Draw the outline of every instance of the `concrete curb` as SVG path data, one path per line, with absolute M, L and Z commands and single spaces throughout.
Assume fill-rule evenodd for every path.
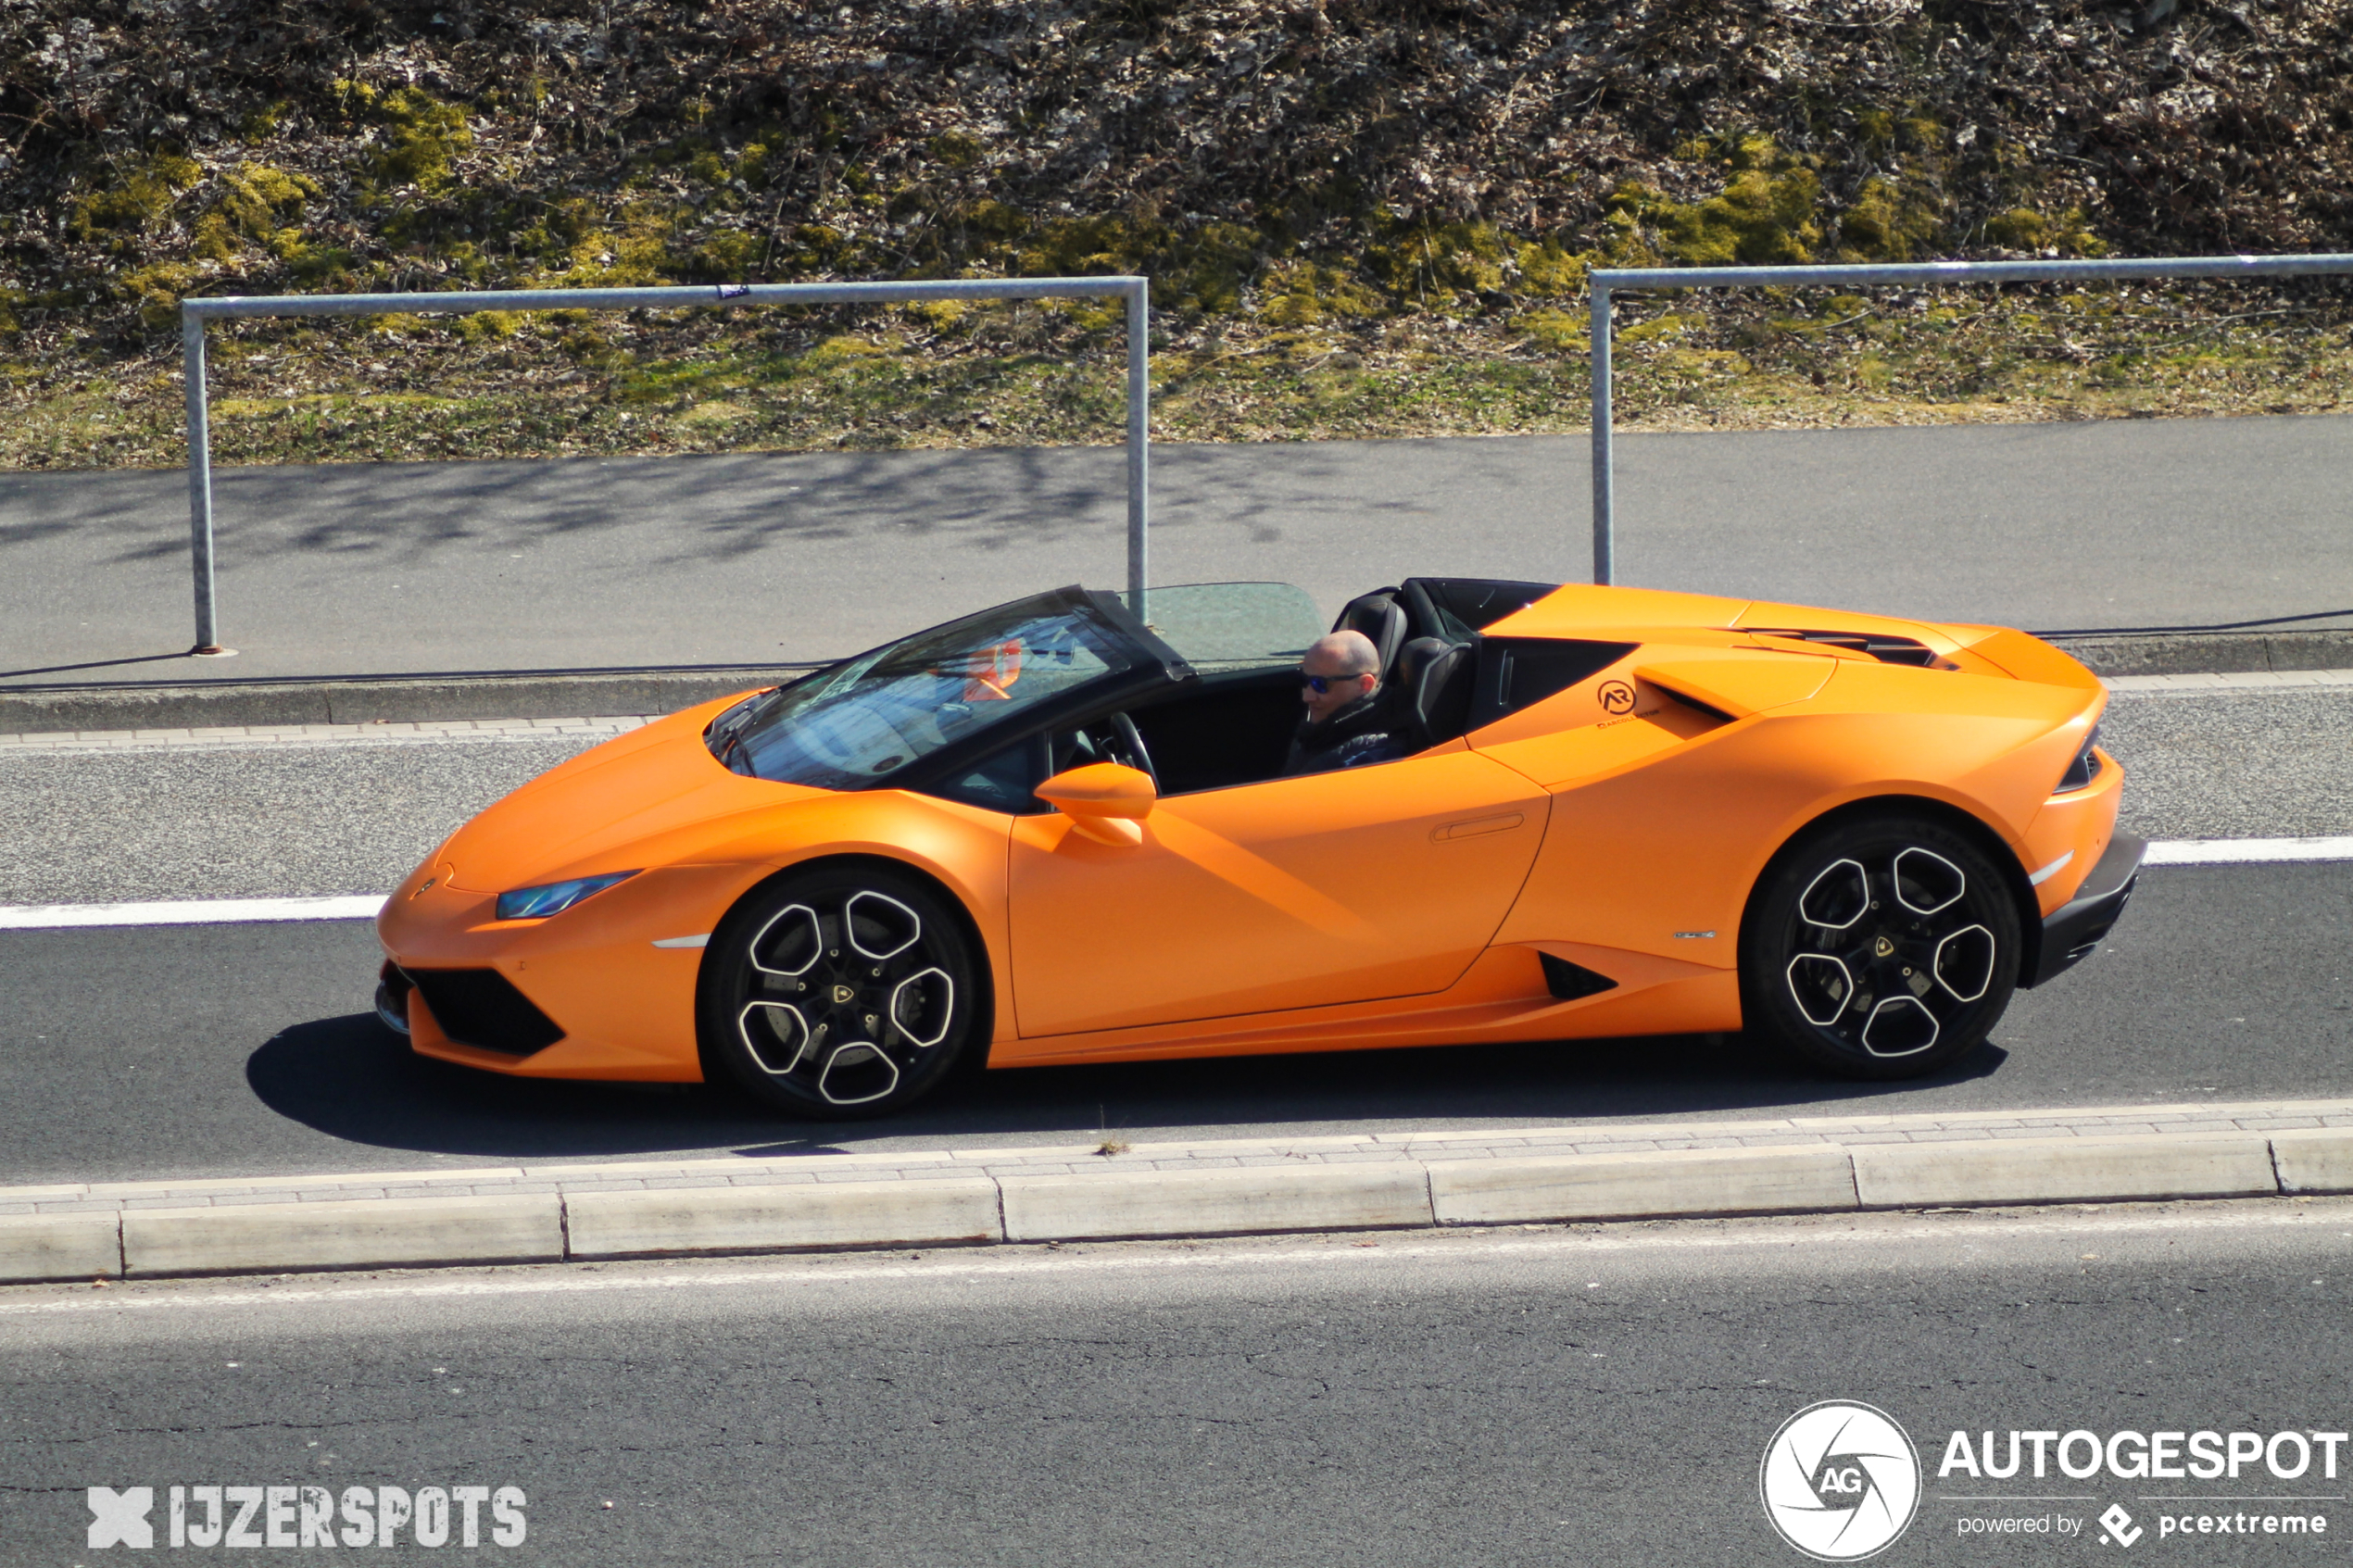
M 455 720 L 623 717 L 663 714 L 736 691 L 774 684 L 814 666 L 796 665 L 447 673 L 402 677 L 357 675 L 245 682 L 232 679 L 144 685 L 62 684 L 0 686 L 0 734 L 182 729 L 232 726 L 415 722 Z M 2289 671 L 2353 668 L 2353 629 L 2296 632 L 2068 633 L 2049 637 L 2103 676 Z
M 2113 1136 L 1990 1136 L 1983 1128 L 1957 1128 L 1940 1141 L 1899 1142 L 1898 1118 L 1856 1119 L 1842 1137 L 1764 1146 L 1541 1155 L 1514 1153 L 1512 1134 L 1409 1136 L 1373 1155 L 1365 1137 L 1305 1138 L 1271 1161 L 1193 1145 L 1190 1167 L 1109 1165 L 983 1174 L 960 1152 L 827 1157 L 826 1173 L 799 1183 L 735 1187 L 715 1174 L 650 1190 L 627 1184 L 623 1163 L 569 1167 L 513 1192 L 422 1194 L 405 1178 L 383 1198 L 297 1202 L 299 1186 L 333 1178 L 268 1178 L 209 1207 L 183 1206 L 157 1191 L 170 1184 L 121 1184 L 109 1200 L 77 1186 L 0 1189 L 0 1197 L 44 1194 L 77 1211 L 0 1216 L 0 1283 L 832 1250 L 1743 1215 L 2353 1193 L 2353 1126 L 2308 1123 L 2353 1118 L 2353 1100 L 2244 1109 L 2309 1124 L 2271 1132 L 2154 1129 Z M 1478 1139 L 1491 1158 L 1448 1158 L 1450 1145 Z M 451 1184 L 517 1175 L 504 1171 L 438 1173 Z M 2185 1117 L 2186 1108 L 2120 1108 L 2115 1114 Z M 1066 1150 L 998 1150 L 1005 1158 L 1069 1156 Z M 1661 1124 L 1622 1124 L 1617 1133 L 1680 1131 Z
M 122 1261 L 125 1273 L 166 1275 L 565 1261 L 563 1199 L 550 1193 L 508 1197 L 457 1197 L 326 1203 L 128 1210 L 121 1215 Z

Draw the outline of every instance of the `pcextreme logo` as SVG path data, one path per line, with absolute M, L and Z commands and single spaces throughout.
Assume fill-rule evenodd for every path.
M 1768 1517 L 1789 1545 L 1818 1562 L 1856 1562 L 1878 1553 L 1902 1536 L 1916 1515 L 1921 1491 L 1921 1466 L 1914 1445 L 1894 1419 L 1872 1406 L 1831 1399 L 1810 1406 L 1787 1419 L 1768 1445 L 1760 1468 L 1760 1496 Z

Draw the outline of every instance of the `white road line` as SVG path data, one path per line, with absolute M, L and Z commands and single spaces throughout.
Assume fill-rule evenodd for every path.
M 387 895 L 0 906 L 0 930 L 374 919 Z M 2145 863 L 2151 866 L 2353 861 L 2353 835 L 2308 837 L 2150 841 Z M 657 941 L 657 947 L 695 943 L 692 937 Z
M 0 930 L 76 927 L 132 926 L 371 919 L 382 909 L 386 895 L 158 901 L 127 903 L 0 906 Z
M 2144 864 L 2161 865 L 2336 861 L 2353 859 L 2353 836 L 2323 836 L 2316 837 L 2230 839 L 2175 841 L 2161 840 L 2149 842 Z

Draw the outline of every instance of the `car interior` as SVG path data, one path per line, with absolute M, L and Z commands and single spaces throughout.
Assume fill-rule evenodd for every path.
M 1553 590 L 1552 584 L 1481 580 L 1409 579 L 1353 598 L 1340 612 L 1331 630 L 1357 630 L 1372 642 L 1380 659 L 1381 694 L 1392 733 L 1405 738 L 1409 755 L 1438 746 L 1583 679 L 1622 657 L 1627 645 L 1483 637 L 1480 629 Z M 938 793 L 995 809 L 1029 813 L 1050 809 L 1030 793 L 1046 777 L 1068 769 L 1108 760 L 1151 773 L 1161 796 L 1175 796 L 1263 782 L 1280 775 L 1302 709 L 1295 667 L 1208 672 L 1167 697 L 1023 741 L 940 788 Z

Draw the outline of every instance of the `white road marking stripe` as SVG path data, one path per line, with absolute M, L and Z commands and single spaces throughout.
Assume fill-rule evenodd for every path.
M 380 910 L 387 895 L 159 901 L 127 903 L 0 906 L 0 930 L 373 919 Z M 2353 835 L 2305 837 L 2150 841 L 2144 864 L 2155 866 L 2353 861 Z M 661 938 L 655 947 L 698 946 L 708 937 Z
M 2232 839 L 2149 842 L 2145 865 L 2340 861 L 2353 859 L 2353 836 L 2322 836 L 2314 837 Z
M 0 906 L 0 930 L 75 927 L 128 926 L 373 919 L 382 909 L 386 895 L 162 901 L 127 903 Z

